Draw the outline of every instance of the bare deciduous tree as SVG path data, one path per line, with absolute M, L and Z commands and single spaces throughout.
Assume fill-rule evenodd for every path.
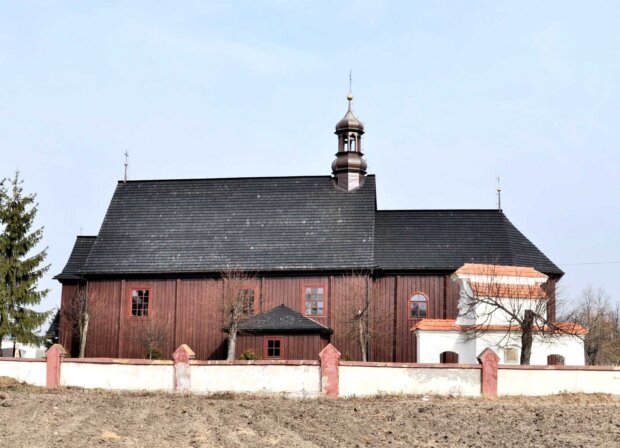
M 146 352 L 145 357 L 148 359 L 159 359 L 162 355 L 162 345 L 168 336 L 169 330 L 169 326 L 167 322 L 160 322 L 153 320 L 148 320 L 139 327 L 141 341 Z
M 620 303 L 612 304 L 610 296 L 602 289 L 595 289 L 590 286 L 585 289 L 572 307 L 566 314 L 566 318 L 576 322 L 589 330 L 585 338 L 584 346 L 586 359 L 586 363 L 590 365 L 620 365 Z
M 364 362 L 369 361 L 371 347 L 377 346 L 386 335 L 385 322 L 388 316 L 386 314 L 374 312 L 378 292 L 377 287 L 372 277 L 364 273 L 353 272 L 343 276 L 338 283 L 339 288 L 335 314 L 342 317 L 347 335 L 360 349 L 361 357 Z
M 227 361 L 231 361 L 235 359 L 236 343 L 239 330 L 239 324 L 243 318 L 247 313 L 248 308 L 251 304 L 247 301 L 255 299 L 253 297 L 249 298 L 245 292 L 248 283 L 252 282 L 253 277 L 249 274 L 239 269 L 229 269 L 221 273 L 222 281 L 222 310 L 224 327 L 228 333 Z
M 484 270 L 478 274 L 487 279 L 483 282 L 462 281 L 461 294 L 459 304 L 459 318 L 472 323 L 465 326 L 468 338 L 476 338 L 487 332 L 499 319 L 505 331 L 499 344 L 512 340 L 516 332 L 520 332 L 521 347 L 520 364 L 529 365 L 535 333 L 545 340 L 549 340 L 560 335 L 578 335 L 582 329 L 574 323 L 558 323 L 549 317 L 549 306 L 556 306 L 550 300 L 555 302 L 556 298 L 546 291 L 543 285 L 520 281 L 513 283 L 505 283 L 506 273 L 499 270 L 506 267 L 492 265 L 484 265 Z M 519 277 L 517 269 L 510 276 Z
M 62 314 L 71 327 L 73 333 L 77 336 L 79 343 L 79 357 L 84 359 L 89 329 L 94 320 L 96 320 L 103 310 L 103 302 L 98 301 L 89 294 L 87 282 L 80 282 L 77 286 L 76 292 L 74 296 L 62 309 Z

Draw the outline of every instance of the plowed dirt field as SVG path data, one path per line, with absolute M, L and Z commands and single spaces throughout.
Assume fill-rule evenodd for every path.
M 620 398 L 604 396 L 561 396 L 546 398 L 471 399 L 459 398 L 416 397 L 334 400 L 296 400 L 280 398 L 179 396 L 162 394 L 131 394 L 75 390 L 49 391 L 5 381 L 0 381 L 0 447 L 301 447 L 596 447 L 620 447 Z

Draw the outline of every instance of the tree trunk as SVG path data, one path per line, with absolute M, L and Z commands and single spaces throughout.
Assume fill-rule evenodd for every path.
M 520 365 L 530 365 L 531 352 L 533 340 L 533 334 L 534 312 L 531 310 L 525 310 L 525 311 L 522 327 L 521 350 Z
M 85 356 L 85 349 L 86 345 L 89 322 L 90 315 L 86 312 L 83 317 L 84 319 L 80 335 L 80 341 L 79 358 L 84 358 Z
M 12 356 L 15 357 L 16 353 L 16 340 L 14 337 L 13 342 L 13 347 Z
M 230 325 L 228 343 L 227 361 L 233 361 L 235 358 L 236 347 L 237 331 L 238 324 L 239 323 L 235 322 Z
M 361 316 L 358 320 L 359 340 L 362 358 L 363 363 L 368 361 L 367 350 L 367 344 L 364 326 L 364 320 Z

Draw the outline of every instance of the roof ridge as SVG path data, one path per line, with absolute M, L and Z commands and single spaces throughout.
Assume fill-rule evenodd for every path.
M 330 175 L 297 175 L 293 176 L 247 176 L 225 177 L 201 178 L 181 178 L 159 179 L 150 179 L 120 180 L 117 181 L 118 184 L 162 182 L 183 182 L 202 181 L 243 180 L 253 179 L 257 180 L 262 179 L 266 180 L 271 179 L 330 179 L 334 177 Z M 367 174 L 366 177 L 375 177 L 375 174 Z
M 495 209 L 437 209 L 378 209 L 376 213 L 391 212 L 430 212 L 437 211 L 444 212 L 448 211 L 453 212 L 495 212 L 504 213 Z

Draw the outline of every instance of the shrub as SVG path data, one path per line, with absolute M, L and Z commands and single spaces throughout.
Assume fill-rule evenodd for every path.
M 241 355 L 239 359 L 242 360 L 258 360 L 261 358 L 252 350 L 245 350 Z
M 159 360 L 163 359 L 163 355 L 161 351 L 156 348 L 150 348 L 146 353 L 145 357 L 146 359 L 155 360 Z

